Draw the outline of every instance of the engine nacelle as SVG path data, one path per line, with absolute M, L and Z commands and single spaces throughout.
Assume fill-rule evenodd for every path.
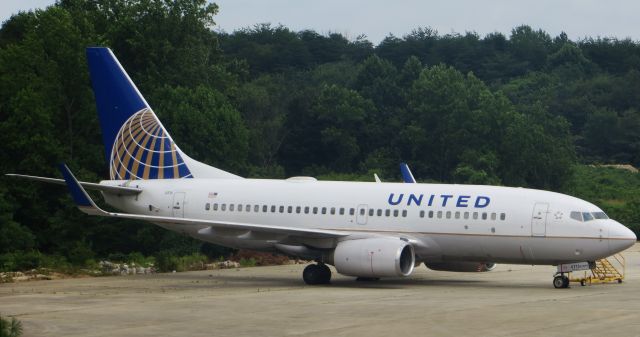
M 425 265 L 430 269 L 440 271 L 463 272 L 485 272 L 490 271 L 494 269 L 496 264 L 494 263 L 469 262 L 463 261 L 452 261 L 450 262 L 425 262 Z
M 409 276 L 412 272 L 415 264 L 415 255 L 413 247 L 407 242 L 399 239 L 389 238 L 369 238 L 343 241 L 338 244 L 333 253 L 333 264 L 338 272 L 345 275 L 360 277 L 369 277 L 373 278 L 384 277 Z

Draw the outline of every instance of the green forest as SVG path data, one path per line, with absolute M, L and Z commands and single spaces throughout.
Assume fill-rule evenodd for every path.
M 627 39 L 592 37 L 573 42 L 564 34 L 554 36 L 526 25 L 514 27 L 509 35 L 494 33 L 482 36 L 473 32 L 441 34 L 425 25 L 400 37 L 389 35 L 376 46 L 363 36 L 351 40 L 340 34 L 320 34 L 314 31 L 293 31 L 283 26 L 260 24 L 233 32 L 215 32 L 218 7 L 203 0 L 61 0 L 49 8 L 15 14 L 0 27 L 0 172 L 59 177 L 55 164 L 65 161 L 81 180 L 96 181 L 109 177 L 85 57 L 86 46 L 108 46 L 112 49 L 179 146 L 193 158 L 246 177 L 281 178 L 305 174 L 324 179 L 372 181 L 374 171 L 385 181 L 400 181 L 398 163 L 407 161 L 418 181 L 516 186 L 546 189 L 571 194 L 599 204 L 612 217 L 640 233 L 640 177 L 634 172 L 601 166 L 608 163 L 640 166 L 640 43 Z M 52 263 L 83 265 L 102 258 L 132 254 L 147 256 L 186 255 L 200 252 L 213 258 L 230 251 L 192 240 L 148 224 L 87 216 L 76 210 L 64 187 L 0 178 L 0 270 L 23 269 Z

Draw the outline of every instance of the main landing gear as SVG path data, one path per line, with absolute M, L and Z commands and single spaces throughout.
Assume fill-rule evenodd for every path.
M 553 284 L 555 288 L 568 288 L 569 286 L 570 281 L 568 277 L 563 273 L 560 273 L 556 274 L 553 280 Z
M 311 285 L 326 284 L 330 284 L 331 275 L 331 271 L 329 267 L 323 263 L 319 263 L 317 264 L 313 264 L 309 265 L 304 269 L 303 274 L 303 279 L 305 283 Z

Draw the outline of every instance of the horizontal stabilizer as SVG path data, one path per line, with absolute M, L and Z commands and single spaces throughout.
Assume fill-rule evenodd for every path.
M 137 188 L 133 187 L 121 186 L 115 186 L 103 185 L 95 183 L 83 182 L 79 182 L 80 185 L 86 189 L 91 190 L 95 190 L 107 193 L 115 194 L 120 195 L 135 195 L 141 193 L 142 189 Z M 5 174 L 8 176 L 20 178 L 29 180 L 62 185 L 65 185 L 65 180 L 61 179 L 26 175 L 14 174 Z

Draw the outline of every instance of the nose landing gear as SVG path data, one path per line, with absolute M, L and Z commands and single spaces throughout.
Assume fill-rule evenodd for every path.
M 303 274 L 303 279 L 305 283 L 311 285 L 326 284 L 330 284 L 331 275 L 331 271 L 329 267 L 323 263 L 319 263 L 317 264 L 313 264 L 309 265 L 304 269 Z
M 563 274 L 565 273 L 559 273 L 558 275 L 557 273 L 553 280 L 553 284 L 555 288 L 568 288 L 569 286 L 570 281 L 568 277 Z

